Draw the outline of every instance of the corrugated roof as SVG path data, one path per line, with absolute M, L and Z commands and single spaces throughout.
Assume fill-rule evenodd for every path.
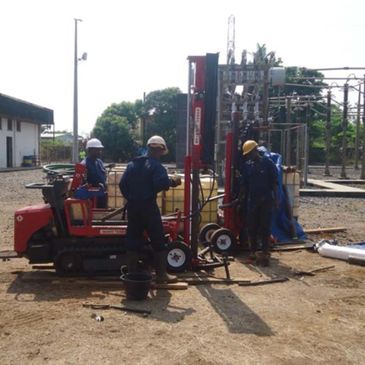
M 0 115 L 4 117 L 15 119 L 26 120 L 31 121 L 35 123 L 42 124 L 54 124 L 53 115 L 53 110 L 40 106 L 6 95 L 0 93 Z

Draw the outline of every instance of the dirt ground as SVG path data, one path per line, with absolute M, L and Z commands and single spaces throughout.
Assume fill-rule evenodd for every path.
M 49 273 L 33 270 L 24 258 L 0 263 L 0 364 L 197 364 L 202 365 L 225 364 L 365 364 L 365 268 L 321 257 L 316 252 L 300 251 L 274 253 L 271 267 L 258 269 L 245 265 L 239 256 L 231 266 L 232 277 L 251 280 L 287 276 L 289 281 L 265 286 L 211 285 L 191 286 L 185 291 L 153 291 L 145 302 L 127 302 L 118 282 L 108 285 L 69 279 L 60 279 Z M 315 241 L 325 237 L 338 239 L 342 243 L 365 240 L 365 205 L 363 200 L 350 199 L 301 197 L 300 221 L 306 228 L 347 226 L 346 232 L 328 236 L 310 236 Z M 13 214 L 15 209 L 42 201 L 38 191 L 24 189 L 24 184 L 42 180 L 41 170 L 0 173 L 0 250 L 11 249 L 13 236 Z M 148 317 L 114 310 L 97 311 L 81 307 L 83 302 L 122 304 L 153 310 Z M 334 264 L 334 269 L 318 273 L 314 276 L 296 276 L 291 269 L 309 270 Z M 105 321 L 99 322 L 90 317 L 92 313 L 102 315 Z M 223 269 L 217 269 L 214 275 L 224 277 Z M 317 168 L 314 174 L 321 175 Z

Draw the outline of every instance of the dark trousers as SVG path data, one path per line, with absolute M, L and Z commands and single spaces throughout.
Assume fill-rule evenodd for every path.
M 265 201 L 257 202 L 253 203 L 249 208 L 247 217 L 248 223 L 248 232 L 251 244 L 251 251 L 255 252 L 258 248 L 258 238 L 261 237 L 262 251 L 269 251 L 269 243 L 271 232 L 271 225 L 273 204 L 271 200 L 263 200 Z
M 102 209 L 106 208 L 104 209 L 108 208 L 108 196 L 106 193 L 105 195 L 97 197 L 96 200 L 96 208 Z
M 137 251 L 142 248 L 146 241 L 144 234 L 147 233 L 149 239 L 153 250 L 157 252 L 165 250 L 165 238 L 160 211 L 156 202 L 149 202 L 145 204 L 140 203 L 138 204 L 128 203 L 127 208 L 128 219 L 127 236 L 127 250 L 133 251 Z

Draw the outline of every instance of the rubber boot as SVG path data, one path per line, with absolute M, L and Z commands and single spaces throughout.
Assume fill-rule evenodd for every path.
M 156 283 L 173 283 L 177 282 L 178 278 L 176 276 L 168 274 L 166 270 L 167 262 L 167 252 L 165 251 L 154 252 L 154 265 L 156 272 Z
M 135 251 L 127 251 L 127 267 L 128 273 L 133 273 L 137 272 L 139 257 L 138 253 Z
M 269 250 L 270 242 L 270 236 L 267 236 L 262 238 L 262 250 L 263 248 L 261 263 L 262 266 L 266 267 L 270 265 L 270 254 Z
M 257 262 L 257 257 L 256 253 L 258 248 L 258 244 L 257 237 L 253 236 L 251 236 L 250 239 L 250 253 L 248 257 L 249 262 L 253 264 Z
M 257 264 L 261 266 L 266 267 L 270 265 L 270 253 L 267 251 L 258 251 L 257 253 L 256 251 L 256 256 Z

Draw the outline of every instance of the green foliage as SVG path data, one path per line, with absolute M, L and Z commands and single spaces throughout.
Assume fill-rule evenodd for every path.
M 131 102 L 123 101 L 119 103 L 114 103 L 109 106 L 103 113 L 101 117 L 109 118 L 120 117 L 125 118 L 132 127 L 135 127 L 140 116 L 141 112 L 141 101 Z
M 132 157 L 136 148 L 134 134 L 131 124 L 126 117 L 110 113 L 110 109 L 105 116 L 104 112 L 98 119 L 92 133 L 93 137 L 100 139 L 105 147 L 104 154 L 104 158 L 117 162 L 126 161 Z
M 104 156 L 115 161 L 126 161 L 134 156 L 138 147 L 136 141 L 140 140 L 137 129 L 142 118 L 145 122 L 145 137 L 143 143 L 145 144 L 148 138 L 153 135 L 160 135 L 166 140 L 169 150 L 169 154 L 165 156 L 165 160 L 175 160 L 176 130 L 175 126 L 176 120 L 176 97 L 181 91 L 177 88 L 168 88 L 166 89 L 153 91 L 147 95 L 144 104 L 142 100 L 137 100 L 133 103 L 124 101 L 110 105 L 97 120 L 96 124 L 92 132 L 92 136 L 100 139 L 105 147 Z
M 315 119 L 308 122 L 309 130 L 308 128 L 310 147 L 310 163 L 324 162 L 326 125 L 326 120 L 322 119 Z M 341 156 L 340 152 L 342 148 L 343 127 L 342 126 L 342 111 L 336 106 L 332 107 L 331 129 L 330 130 L 331 134 L 330 163 L 339 163 L 341 160 Z M 346 137 L 347 135 L 347 145 L 348 149 L 352 149 L 355 144 L 355 138 L 356 132 L 354 123 L 349 122 L 347 128 Z
M 41 140 L 40 147 L 40 151 L 41 159 L 42 163 L 50 162 L 71 161 L 72 147 L 70 144 L 64 143 L 64 141 L 56 139 L 55 140 Z
M 171 161 L 175 160 L 176 152 L 176 101 L 177 95 L 182 92 L 177 88 L 173 87 L 155 91 L 148 94 L 145 101 L 144 109 L 146 113 L 146 139 L 153 135 L 160 135 L 165 139 L 169 149 L 169 154 L 165 156 L 165 160 Z

